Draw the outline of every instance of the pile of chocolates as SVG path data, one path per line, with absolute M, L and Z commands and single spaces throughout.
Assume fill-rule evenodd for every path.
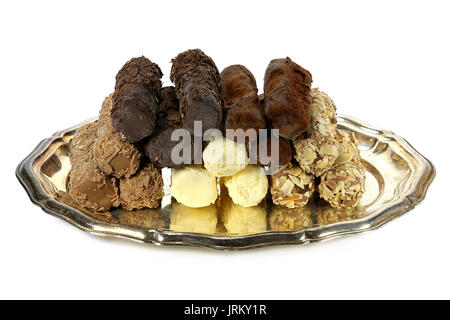
M 276 209 L 270 219 L 282 229 L 287 218 L 292 224 L 309 222 L 294 216 L 290 209 L 301 208 L 307 211 L 314 194 L 318 194 L 335 209 L 356 208 L 364 192 L 365 174 L 354 133 L 337 128 L 336 106 L 324 92 L 311 88 L 312 75 L 289 58 L 271 60 L 264 75 L 264 95 L 259 96 L 256 81 L 252 73 L 242 65 L 230 65 L 220 73 L 213 60 L 198 49 L 183 52 L 173 59 L 170 78 L 174 86 L 162 87 L 162 73 L 158 65 L 143 57 L 134 58 L 127 62 L 117 74 L 114 93 L 105 98 L 97 121 L 79 128 L 70 144 L 71 169 L 68 181 L 68 193 L 77 204 L 92 211 L 106 211 L 119 206 L 127 210 L 159 207 L 164 191 L 161 168 L 172 169 L 170 192 L 175 199 L 173 218 L 174 229 L 184 229 L 177 221 L 189 213 L 190 208 L 204 208 L 205 221 L 209 221 L 210 212 L 219 208 L 222 213 L 222 220 L 227 229 L 240 230 L 239 223 L 245 224 L 243 211 L 254 217 L 263 217 L 265 212 L 258 207 L 269 194 Z M 182 162 L 172 160 L 172 151 L 179 141 L 172 141 L 171 137 L 175 129 L 185 129 L 190 136 L 202 135 L 210 129 L 216 129 L 223 133 L 227 130 L 278 129 L 278 135 L 248 137 L 245 141 L 216 137 L 198 147 L 192 143 L 189 157 Z M 255 163 L 249 161 L 250 145 L 268 148 L 268 156 L 272 155 L 271 141 L 275 138 L 279 139 L 278 162 L 280 167 L 268 176 L 261 158 Z M 197 121 L 202 124 L 200 133 L 194 128 Z

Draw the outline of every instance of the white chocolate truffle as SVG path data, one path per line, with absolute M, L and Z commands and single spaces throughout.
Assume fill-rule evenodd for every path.
M 205 168 L 213 175 L 217 177 L 221 177 L 230 176 L 244 169 L 247 165 L 249 161 L 246 149 L 245 144 L 238 143 L 224 138 L 218 138 L 209 143 L 203 152 L 203 160 Z
M 177 232 L 183 232 L 204 233 L 211 234 L 216 232 L 217 222 L 217 208 L 213 205 L 201 208 L 191 208 L 183 205 L 179 203 L 173 203 L 173 209 L 170 216 L 170 230 Z
M 226 187 L 227 187 L 229 195 L 235 204 L 245 207 L 249 207 L 257 205 L 263 200 L 267 193 L 268 189 L 268 179 L 262 168 L 256 165 L 248 165 L 245 169 L 230 177 L 226 177 L 224 181 Z
M 200 166 L 193 165 L 180 169 L 172 169 L 172 180 L 170 190 L 171 195 L 179 202 L 184 205 L 189 207 L 196 208 L 209 206 L 209 205 L 214 203 L 218 195 L 216 178 Z
M 265 209 L 260 205 L 249 207 L 244 207 L 236 204 L 229 198 L 227 198 L 222 205 L 221 210 L 221 219 L 228 233 L 237 234 L 251 234 L 263 232 L 267 231 L 267 217 Z

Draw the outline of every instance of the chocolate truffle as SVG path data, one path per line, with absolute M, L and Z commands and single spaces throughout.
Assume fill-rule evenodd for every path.
M 72 164 L 76 162 L 90 161 L 92 158 L 92 150 L 96 140 L 97 136 L 98 123 L 92 122 L 81 127 L 77 129 L 74 136 L 69 144 L 69 148 L 70 152 L 69 157 Z
M 289 140 L 279 137 L 278 143 L 279 147 L 278 152 L 278 162 L 279 166 L 283 166 L 287 165 L 291 162 L 292 158 L 292 153 L 291 144 Z M 265 138 L 258 137 L 257 148 L 257 158 L 258 164 L 265 166 L 271 163 L 265 163 L 264 159 L 261 158 L 259 153 L 260 151 L 260 146 L 266 143 L 267 157 L 271 158 L 272 156 L 275 157 L 275 154 L 272 155 L 272 143 L 273 134 Z
M 315 187 L 314 180 L 314 176 L 306 173 L 300 167 L 290 164 L 270 177 L 271 184 L 270 191 L 272 196 L 273 204 L 282 205 L 289 208 L 296 208 L 305 206 L 313 195 Z
M 340 155 L 336 160 L 333 167 L 321 176 L 321 181 L 318 188 L 321 198 L 325 199 L 333 208 L 351 208 L 356 207 L 359 203 L 365 190 L 365 171 L 358 148 L 358 142 L 353 133 L 345 130 L 338 129 L 336 133 L 336 138 L 339 143 Z
M 181 52 L 176 58 L 172 59 L 172 65 L 170 78 L 175 85 L 177 96 L 180 102 L 180 109 L 184 127 L 194 135 L 194 121 L 201 121 L 202 125 L 202 134 L 208 129 L 220 127 L 222 119 L 222 99 L 220 91 L 220 74 L 213 60 L 198 49 Z
M 120 198 L 123 209 L 129 210 L 147 208 L 155 208 L 159 206 L 160 199 L 164 196 L 163 185 L 163 181 L 161 171 L 156 168 L 150 163 L 145 166 L 134 175 L 128 178 L 122 178 L 120 181 Z
M 88 162 L 80 162 L 73 165 L 69 174 L 68 187 L 68 191 L 71 198 L 80 206 L 93 211 L 106 211 L 112 208 L 120 205 L 119 195 L 115 177 L 114 179 L 106 175 L 100 170 L 96 166 L 92 161 Z
M 154 131 L 160 96 L 162 72 L 156 64 L 144 57 L 134 58 L 127 62 L 118 73 L 116 77 L 116 84 L 113 99 L 113 106 L 111 112 L 113 128 L 125 137 L 130 142 L 137 142 L 151 135 Z
M 160 102 L 155 132 L 144 144 L 145 152 L 151 161 L 158 167 L 181 168 L 191 163 L 185 163 L 177 164 L 173 162 L 171 156 L 172 150 L 180 141 L 172 141 L 171 138 L 173 131 L 182 127 L 181 115 L 179 111 L 179 104 L 174 87 L 165 87 L 161 89 L 161 104 Z M 193 158 L 193 151 L 191 148 L 191 161 Z
M 218 195 L 216 178 L 205 169 L 198 165 L 193 165 L 180 169 L 172 169 L 170 193 L 179 203 L 192 208 L 196 208 L 205 207 L 215 203 Z
M 310 73 L 287 57 L 284 59 L 278 59 L 272 60 L 266 70 L 264 80 L 264 109 L 266 117 L 271 127 L 275 129 L 279 129 L 280 136 L 290 140 L 296 139 L 305 131 L 310 127 L 311 87 L 312 77 Z
M 256 165 L 248 165 L 246 168 L 235 174 L 224 178 L 224 183 L 227 188 L 229 196 L 230 196 L 234 203 L 246 207 L 255 206 L 262 202 L 267 193 L 269 184 L 267 176 L 262 168 Z
M 301 137 L 293 142 L 295 150 L 294 156 L 304 171 L 319 176 L 332 168 L 336 160 L 342 153 L 340 144 L 343 142 L 337 139 L 337 129 L 336 107 L 329 96 L 315 88 L 312 92 L 311 117 L 311 125 L 305 134 L 307 138 Z
M 204 166 L 213 176 L 220 177 L 231 176 L 244 169 L 247 165 L 249 161 L 245 144 L 232 141 L 225 138 L 219 138 L 209 142 L 209 143 L 203 152 L 203 160 Z
M 97 135 L 98 123 L 91 123 L 78 129 L 70 145 L 70 156 L 72 167 L 70 172 L 67 186 L 70 197 L 79 205 L 84 208 L 95 211 L 106 211 L 113 207 L 117 207 L 120 203 L 118 189 L 116 183 L 116 179 L 108 176 L 97 167 L 93 159 L 93 148 Z
M 258 91 L 255 78 L 251 72 L 245 67 L 241 65 L 233 65 L 224 69 L 220 74 L 221 80 L 221 90 L 224 101 L 224 105 L 227 110 L 225 125 L 225 129 L 241 129 L 245 131 L 249 129 L 257 130 L 266 128 L 266 124 L 263 109 L 258 98 Z
M 94 160 L 99 168 L 109 175 L 113 175 L 118 178 L 129 177 L 135 173 L 139 168 L 141 157 L 141 153 L 135 145 L 121 138 L 119 134 L 114 129 L 112 125 L 111 113 L 112 103 L 112 95 L 110 95 L 104 99 L 101 109 L 98 122 L 97 139 L 93 147 L 93 154 Z

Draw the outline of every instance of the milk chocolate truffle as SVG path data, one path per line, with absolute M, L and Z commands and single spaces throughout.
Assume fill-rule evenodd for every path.
M 113 106 L 111 112 L 113 128 L 125 137 L 130 142 L 137 142 L 151 135 L 155 128 L 156 118 L 160 96 L 162 72 L 156 64 L 144 57 L 134 58 L 127 62 L 118 73 L 116 77 L 116 84 L 113 99 Z
M 106 211 L 112 208 L 120 205 L 119 195 L 117 186 L 116 179 L 106 175 L 91 161 L 89 162 L 80 162 L 73 165 L 69 174 L 68 187 L 68 192 L 71 198 L 80 206 L 93 211 Z
M 227 110 L 225 125 L 225 129 L 241 129 L 245 131 L 249 129 L 257 130 L 266 128 L 266 124 L 262 107 L 258 98 L 258 91 L 255 78 L 251 72 L 245 67 L 241 65 L 233 65 L 224 69 L 220 75 L 221 90 L 224 101 L 224 105 Z
M 91 123 L 78 129 L 74 137 L 71 142 L 70 147 L 71 154 L 70 156 L 72 167 L 70 172 L 67 186 L 70 197 L 80 206 L 94 211 L 106 211 L 113 207 L 117 207 L 120 203 L 118 190 L 115 178 L 112 178 L 103 173 L 96 165 L 93 159 L 93 148 L 97 135 L 98 123 Z
M 296 139 L 305 131 L 310 127 L 311 86 L 312 78 L 310 73 L 287 57 L 284 59 L 278 59 L 272 60 L 266 70 L 264 80 L 264 109 L 266 117 L 271 127 L 280 130 L 279 135 L 290 140 Z
M 171 156 L 172 150 L 180 141 L 172 141 L 171 139 L 173 131 L 182 127 L 182 122 L 181 115 L 179 111 L 179 104 L 174 87 L 169 86 L 161 88 L 161 104 L 160 102 L 155 132 L 144 144 L 145 152 L 151 161 L 159 168 L 167 167 L 172 168 L 181 168 L 193 162 L 185 163 L 174 163 Z M 193 151 L 191 148 L 191 161 L 193 158 Z
M 172 59 L 172 66 L 170 78 L 175 85 L 177 96 L 180 102 L 180 109 L 184 126 L 189 131 L 194 135 L 194 121 L 201 121 L 202 125 L 202 134 L 208 129 L 220 127 L 222 119 L 222 99 L 220 91 L 220 74 L 215 64 L 211 58 L 207 56 L 199 49 L 194 49 L 180 53 L 176 58 Z
M 96 122 L 92 122 L 81 127 L 77 129 L 74 136 L 69 145 L 70 152 L 69 157 L 72 164 L 76 162 L 84 162 L 88 161 L 92 159 L 92 150 L 97 138 L 97 133 L 98 125 Z
M 97 139 L 93 147 L 93 154 L 94 160 L 99 168 L 109 175 L 112 175 L 118 178 L 129 177 L 137 171 L 140 165 L 141 157 L 141 153 L 135 145 L 121 138 L 119 134 L 114 129 L 112 125 L 111 113 L 112 103 L 112 95 L 110 95 L 104 99 L 101 109 L 98 122 Z
M 147 208 L 155 208 L 159 206 L 160 199 L 164 196 L 163 185 L 163 181 L 161 171 L 156 168 L 150 163 L 145 166 L 134 175 L 130 177 L 120 179 L 120 198 L 123 209 L 129 210 Z

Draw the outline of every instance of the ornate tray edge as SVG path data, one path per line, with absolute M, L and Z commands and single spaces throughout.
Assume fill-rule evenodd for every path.
M 348 234 L 354 234 L 369 231 L 379 227 L 411 210 L 424 199 L 428 189 L 436 174 L 435 168 L 431 161 L 422 155 L 404 139 L 390 131 L 377 129 L 368 124 L 349 116 L 339 116 L 340 122 L 356 125 L 365 131 L 371 136 L 376 136 L 378 140 L 396 140 L 405 149 L 426 165 L 428 169 L 421 178 L 423 182 L 415 191 L 404 196 L 388 208 L 380 208 L 376 215 L 365 219 L 347 222 L 343 222 L 296 231 L 274 232 L 267 232 L 253 235 L 232 237 L 208 235 L 191 233 L 180 233 L 164 230 L 142 230 L 124 226 L 118 226 L 110 223 L 97 221 L 66 205 L 57 201 L 47 193 L 32 170 L 32 164 L 49 145 L 55 141 L 64 139 L 64 135 L 80 125 L 57 132 L 50 137 L 40 142 L 36 147 L 18 166 L 16 170 L 16 176 L 28 195 L 31 201 L 48 213 L 58 217 L 85 231 L 96 235 L 128 239 L 143 243 L 150 243 L 166 246 L 181 245 L 226 250 L 243 250 L 252 248 L 269 246 L 303 244 L 322 241 Z M 97 118 L 92 118 L 79 125 L 93 121 Z

